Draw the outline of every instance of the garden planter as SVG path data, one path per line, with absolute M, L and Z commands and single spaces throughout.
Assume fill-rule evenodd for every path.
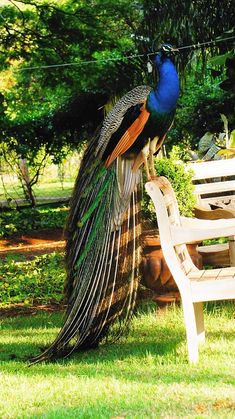
M 157 229 L 145 230 L 142 235 L 143 245 L 143 255 L 141 267 L 142 279 L 142 284 L 147 288 L 155 292 L 153 299 L 160 305 L 169 302 L 179 300 L 179 294 L 177 286 L 168 268 L 163 256 Z M 197 243 L 187 245 L 189 253 L 194 263 L 198 268 L 202 268 L 202 258 L 196 250 Z

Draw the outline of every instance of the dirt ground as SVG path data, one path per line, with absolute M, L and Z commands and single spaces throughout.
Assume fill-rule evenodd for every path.
M 30 234 L 12 237 L 8 239 L 4 239 L 0 240 L 0 258 L 4 260 L 9 254 L 23 255 L 28 260 L 32 260 L 35 256 L 42 255 L 46 253 L 50 253 L 55 251 L 62 252 L 65 250 L 65 241 L 62 229 L 50 229 L 46 230 L 31 232 Z M 53 304 L 51 305 L 38 305 L 27 307 L 21 303 L 8 308 L 0 309 L 0 317 L 14 317 L 20 315 L 34 315 L 42 311 L 51 312 L 60 311 L 65 309 L 65 306 Z M 156 300 L 156 290 L 145 288 L 142 287 L 139 297 L 141 299 L 151 299 L 156 302 L 159 308 L 163 307 L 172 302 L 178 302 L 178 293 L 172 293 L 165 295 L 160 295 L 160 300 Z
M 64 311 L 66 307 L 65 305 L 54 304 L 46 305 L 38 305 L 27 307 L 22 304 L 16 304 L 16 305 L 5 308 L 0 308 L 0 319 L 2 318 L 11 317 L 22 316 L 35 315 L 41 312 L 46 312 L 50 313 L 55 312 Z
M 10 254 L 19 254 L 23 255 L 28 259 L 33 259 L 35 256 L 56 251 L 64 251 L 65 242 L 62 229 L 47 229 L 49 230 L 36 231 L 26 235 L 15 236 L 7 239 L 0 240 L 0 258 L 4 258 Z

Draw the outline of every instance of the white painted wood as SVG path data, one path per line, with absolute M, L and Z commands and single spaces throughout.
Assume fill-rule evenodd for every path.
M 209 253 L 213 252 L 215 253 L 227 251 L 229 247 L 229 245 L 228 243 L 224 243 L 222 244 L 218 244 L 202 246 L 197 246 L 197 251 L 200 252 Z
M 231 266 L 235 266 L 235 236 L 231 236 L 230 238 L 229 236 L 229 246 L 230 262 Z
M 233 180 L 229 181 L 226 181 L 214 182 L 199 184 L 195 185 L 195 192 L 200 195 L 203 194 L 208 194 L 231 191 L 235 191 L 235 181 Z M 234 169 L 234 174 L 235 172 L 235 167 Z M 235 166 L 235 161 L 234 164 Z
M 187 250 L 186 245 L 187 240 L 198 239 L 199 236 L 206 237 L 209 233 L 212 238 L 213 234 L 217 237 L 223 232 L 230 236 L 234 235 L 235 227 L 235 219 L 219 220 L 205 220 L 189 219 L 186 217 L 180 217 L 176 198 L 173 190 L 166 178 L 160 177 L 153 181 L 146 183 L 146 190 L 152 199 L 155 206 L 160 236 L 161 245 L 165 260 L 178 287 L 180 292 L 184 315 L 184 319 L 186 331 L 188 354 L 189 361 L 195 364 L 198 360 L 198 343 L 204 341 L 205 335 L 202 302 L 207 301 L 230 299 L 235 299 L 235 267 L 205 270 L 199 270 L 193 263 Z
M 234 228 L 235 226 L 235 218 L 228 219 L 210 220 L 205 220 L 194 218 L 180 216 L 180 223 L 182 227 L 190 228 L 203 229 L 201 230 L 211 229 L 215 229 L 215 230 L 219 229 Z
M 194 173 L 193 181 L 196 183 L 205 179 L 206 183 L 195 184 L 195 193 L 197 202 L 201 209 L 210 209 L 212 204 L 219 206 L 230 212 L 226 217 L 230 216 L 235 218 L 235 180 L 229 180 L 225 178 L 231 176 L 235 177 L 235 159 L 226 159 L 222 160 L 192 163 L 187 165 L 187 169 L 192 169 Z M 232 236 L 230 240 L 229 245 L 230 262 L 231 266 L 235 266 L 235 243 Z M 199 216 L 203 216 L 202 210 Z M 214 182 L 215 178 L 219 181 Z M 221 212 L 220 216 L 223 216 Z
M 191 284 L 192 290 L 193 302 L 208 301 L 224 300 L 228 300 L 235 299 L 235 278 L 227 278 L 216 281 L 217 280 L 203 281 L 204 282 L 196 281 L 192 281 Z
M 199 357 L 199 353 L 198 346 L 199 342 L 197 330 L 197 321 L 194 308 L 194 305 L 190 299 L 185 298 L 181 300 L 183 301 L 182 302 L 186 332 L 187 345 L 188 355 L 189 362 L 192 364 L 196 364 L 198 361 Z
M 203 302 L 193 303 L 194 308 L 196 323 L 197 329 L 197 333 L 198 343 L 204 343 L 205 341 L 205 327 L 204 323 L 203 306 Z
M 235 159 L 228 159 L 224 160 L 220 160 L 201 162 L 192 162 L 188 164 L 187 163 L 187 168 L 193 170 L 194 174 L 194 179 L 196 180 L 212 178 L 219 177 L 230 176 L 234 175 L 235 171 Z
M 186 243 L 200 242 L 204 240 L 223 237 L 227 237 L 231 234 L 235 234 L 235 225 L 231 226 L 226 226 L 221 225 L 213 228 L 209 228 L 205 229 L 201 228 L 199 229 L 191 227 L 186 227 L 171 226 L 170 228 L 172 240 L 173 245 L 178 245 Z M 209 220 L 217 222 L 221 220 Z M 201 221 L 206 221 L 205 219 Z

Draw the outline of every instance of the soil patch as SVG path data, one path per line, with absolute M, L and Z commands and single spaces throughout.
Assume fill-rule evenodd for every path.
M 65 241 L 62 229 L 46 229 L 48 230 L 34 231 L 30 232 L 27 234 L 14 236 L 9 238 L 0 240 L 0 258 L 4 258 L 10 254 L 20 254 L 24 255 L 27 259 L 31 259 L 38 255 L 49 253 L 56 251 L 64 251 Z
M 16 304 L 16 305 L 4 308 L 0 308 L 0 318 L 12 317 L 21 316 L 35 315 L 41 312 L 45 312 L 49 313 L 56 312 L 65 311 L 66 307 L 66 305 L 60 304 L 38 305 L 36 305 L 28 307 L 23 304 Z

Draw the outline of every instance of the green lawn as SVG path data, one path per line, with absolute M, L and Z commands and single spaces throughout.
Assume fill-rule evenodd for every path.
M 235 418 L 235 364 L 234 360 L 235 340 L 234 306 L 231 302 L 217 305 L 210 305 L 206 313 L 207 339 L 206 345 L 200 349 L 200 363 L 196 366 L 190 366 L 187 362 L 185 339 L 181 308 L 173 307 L 164 314 L 156 316 L 154 310 L 150 309 L 143 311 L 134 319 L 129 336 L 114 344 L 104 345 L 98 350 L 77 354 L 70 358 L 56 363 L 40 364 L 27 368 L 26 359 L 31 355 L 35 355 L 41 347 L 50 342 L 55 335 L 61 322 L 61 314 L 45 314 L 1 320 L 0 353 L 1 362 L 0 399 L 0 418 L 9 418 L 153 418 L 159 417 L 170 418 L 180 417 L 187 418 Z
M 63 183 L 63 190 L 60 182 L 51 182 L 39 184 L 34 187 L 34 191 L 36 198 L 59 197 L 68 197 L 70 196 L 73 189 L 74 184 L 74 180 L 70 180 Z M 16 184 L 13 188 L 13 186 L 8 186 L 7 188 L 7 192 L 9 196 L 13 199 L 24 199 L 24 197 L 21 186 Z M 4 191 L 1 185 L 0 186 L 0 200 L 2 200 L 6 199 Z
M 42 185 L 35 186 L 34 191 L 37 198 L 39 198 L 55 196 L 63 197 L 70 196 L 73 189 L 74 184 L 74 180 L 72 181 L 68 181 L 63 183 L 63 189 L 60 182 L 46 183 L 40 184 Z

